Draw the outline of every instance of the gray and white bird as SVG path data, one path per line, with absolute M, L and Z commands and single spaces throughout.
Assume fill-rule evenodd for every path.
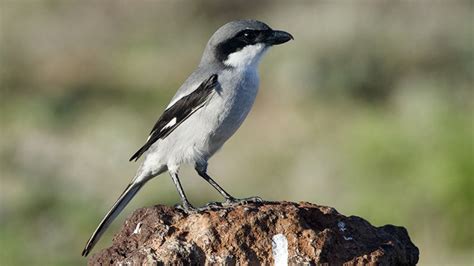
M 208 161 L 238 129 L 248 114 L 254 102 L 259 86 L 258 66 L 262 57 L 271 46 L 281 44 L 293 39 L 292 35 L 283 31 L 274 30 L 264 23 L 256 20 L 240 20 L 230 22 L 219 28 L 208 41 L 201 60 L 197 68 L 187 79 L 177 92 L 152 129 L 146 142 L 130 159 L 135 161 L 143 155 L 144 159 L 133 179 L 103 219 L 88 241 L 82 253 L 86 257 L 107 228 L 145 183 L 154 177 L 166 171 L 170 174 L 182 201 L 182 208 L 186 211 L 194 211 L 194 207 L 190 204 L 180 183 L 178 172 L 181 165 L 186 164 L 193 164 L 198 174 L 213 186 L 225 199 L 227 203 L 237 203 L 241 201 L 233 197 L 218 185 L 207 173 Z

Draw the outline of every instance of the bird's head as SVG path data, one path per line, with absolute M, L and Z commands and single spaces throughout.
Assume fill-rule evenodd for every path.
M 284 31 L 274 30 L 264 23 L 256 20 L 236 20 L 228 23 L 219 28 L 211 37 L 206 47 L 201 61 L 201 65 L 205 64 L 216 63 L 223 64 L 227 67 L 233 67 L 237 68 L 241 67 L 256 66 L 267 49 L 274 45 L 282 44 L 294 38 L 292 35 Z

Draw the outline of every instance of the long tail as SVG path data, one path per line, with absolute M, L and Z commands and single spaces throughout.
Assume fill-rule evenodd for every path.
M 90 238 L 87 242 L 85 247 L 82 253 L 82 256 L 87 256 L 92 249 L 95 245 L 102 235 L 113 221 L 120 213 L 135 195 L 141 188 L 144 184 L 144 182 L 131 182 L 117 200 L 109 211 L 102 220 Z

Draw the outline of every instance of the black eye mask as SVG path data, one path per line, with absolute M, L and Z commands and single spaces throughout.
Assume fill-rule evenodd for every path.
M 271 34 L 272 30 L 243 30 L 238 33 L 233 37 L 222 43 L 217 46 L 216 52 L 216 56 L 219 61 L 223 62 L 227 60 L 229 55 L 233 53 L 241 50 L 245 47 L 249 45 L 253 45 L 259 43 L 264 42 L 267 37 Z

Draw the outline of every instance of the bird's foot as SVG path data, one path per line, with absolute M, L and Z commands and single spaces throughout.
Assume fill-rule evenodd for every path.
M 261 198 L 257 196 L 253 196 L 255 197 L 241 198 L 243 199 L 230 198 L 226 199 L 226 201 L 221 205 L 225 206 L 244 205 L 251 203 L 261 203 L 265 201 Z
M 246 205 L 252 203 L 260 203 L 264 202 L 264 200 L 257 196 L 253 196 L 255 197 L 251 197 L 239 199 L 231 197 L 232 198 L 227 198 L 226 201 L 222 202 L 210 202 L 208 203 L 204 206 L 197 208 L 193 207 L 189 202 L 184 203 L 175 205 L 175 208 L 179 209 L 186 213 L 187 214 L 194 214 L 199 212 L 208 211 L 224 208 L 239 205 Z
M 188 202 L 184 202 L 183 204 L 179 204 L 175 205 L 175 209 L 176 208 L 183 211 L 184 213 L 189 214 L 193 214 L 198 212 L 200 210 L 194 207 Z
M 199 211 L 210 211 L 223 208 L 224 206 L 224 204 L 220 202 L 210 202 L 203 206 L 198 208 Z

